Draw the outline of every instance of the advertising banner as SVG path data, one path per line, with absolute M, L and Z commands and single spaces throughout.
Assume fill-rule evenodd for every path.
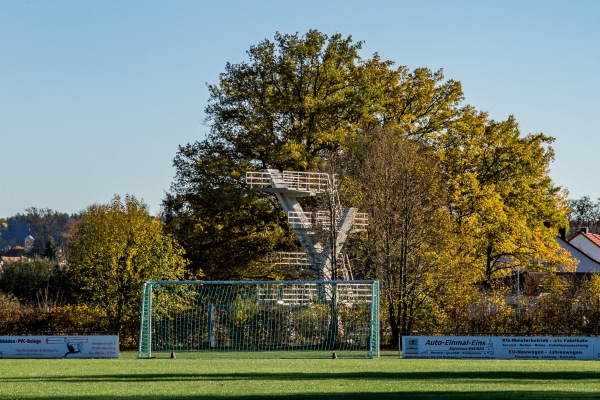
M 118 335 L 97 335 L 89 336 L 83 335 L 81 336 L 0 336 L 0 358 L 119 358 L 119 339 Z
M 402 338 L 403 348 L 403 358 L 496 358 L 495 346 L 491 337 L 457 336 L 405 336 Z
M 588 337 L 547 337 L 493 336 L 404 336 L 402 340 L 403 358 L 467 358 L 524 359 L 579 360 L 600 360 L 600 339 Z
M 497 358 L 506 359 L 552 359 L 556 360 L 565 359 L 594 360 L 600 359 L 595 348 L 600 350 L 600 343 L 597 338 L 585 337 L 501 337 L 496 347 Z

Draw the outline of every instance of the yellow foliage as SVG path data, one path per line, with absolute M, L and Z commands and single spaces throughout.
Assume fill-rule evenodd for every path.
M 76 289 L 75 294 L 79 304 L 88 304 L 92 310 L 101 309 L 109 322 L 109 330 L 121 330 L 127 326 L 129 331 L 134 331 L 134 322 L 139 313 L 143 283 L 148 280 L 157 279 L 182 279 L 186 262 L 183 257 L 183 249 L 165 232 L 163 223 L 159 218 L 150 216 L 146 205 L 129 195 L 123 200 L 117 196 L 109 204 L 89 206 L 71 232 L 71 245 L 69 263 L 72 284 Z M 81 309 L 73 309 L 86 315 L 95 313 Z
M 50 330 L 58 332 L 97 332 L 108 331 L 109 327 L 106 312 L 100 308 L 84 304 L 79 305 L 67 305 L 51 309 L 49 313 L 49 318 Z

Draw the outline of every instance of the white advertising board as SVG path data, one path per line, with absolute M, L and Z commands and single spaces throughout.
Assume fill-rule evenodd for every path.
M 0 358 L 119 358 L 119 339 L 118 335 L 94 335 L 90 336 L 82 335 L 80 336 L 0 336 Z
M 403 358 L 496 358 L 496 354 L 494 344 L 491 337 L 451 336 L 404 336 L 402 339 Z
M 555 360 L 566 359 L 591 360 L 599 360 L 598 351 L 600 351 L 600 342 L 597 338 L 585 337 L 497 337 L 498 344 L 496 345 L 497 358 L 506 359 L 551 359 Z
M 599 338 L 583 337 L 532 337 L 510 336 L 404 336 L 402 340 L 403 358 L 479 358 L 511 359 L 590 360 L 600 360 L 600 342 Z

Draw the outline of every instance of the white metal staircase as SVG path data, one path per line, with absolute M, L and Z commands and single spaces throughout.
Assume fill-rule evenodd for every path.
M 367 215 L 354 208 L 341 208 L 333 175 L 322 173 L 283 171 L 267 169 L 261 172 L 246 172 L 246 182 L 251 188 L 275 194 L 287 216 L 289 223 L 296 235 L 304 253 L 276 253 L 268 256 L 268 261 L 274 264 L 278 270 L 307 275 L 312 274 L 314 278 L 324 280 L 353 279 L 348 258 L 341 252 L 349 234 L 366 230 L 368 222 Z M 332 206 L 330 211 L 304 212 L 298 198 L 319 195 L 328 195 Z

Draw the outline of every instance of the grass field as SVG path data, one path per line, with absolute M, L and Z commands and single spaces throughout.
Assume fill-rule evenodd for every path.
M 42 360 L 22 359 L 0 359 L 0 399 L 226 399 L 376 399 L 586 399 L 600 399 L 600 362 L 588 361 L 430 360 L 411 360 L 398 358 L 396 353 L 383 353 L 381 359 L 277 359 L 203 355 L 190 357 L 138 360 L 135 353 L 125 352 L 119 359 L 99 360 L 65 359 Z

